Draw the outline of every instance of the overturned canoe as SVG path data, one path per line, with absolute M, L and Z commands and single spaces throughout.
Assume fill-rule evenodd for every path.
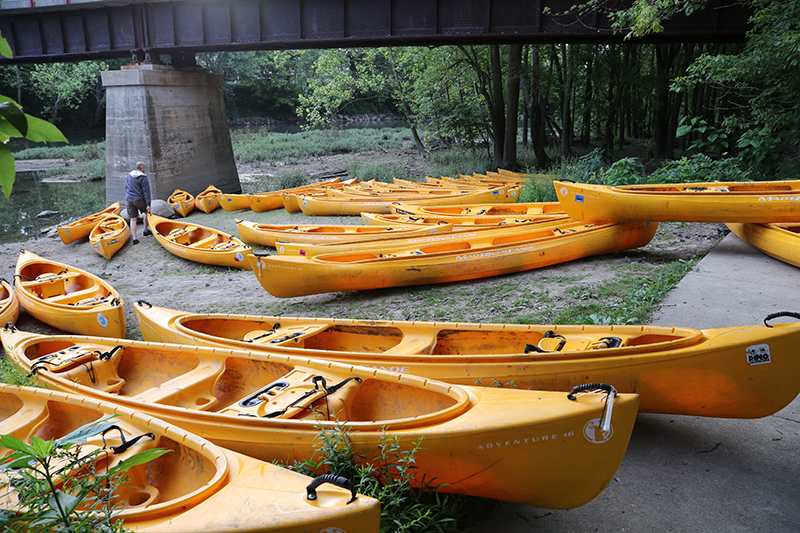
M 203 191 L 196 196 L 195 201 L 195 207 L 200 210 L 206 213 L 210 213 L 220 207 L 219 196 L 222 191 L 211 184 Z
M 133 306 L 145 341 L 202 345 L 310 357 L 418 375 L 457 384 L 511 387 L 525 389 L 564 390 L 576 381 L 614 382 L 621 392 L 637 392 L 641 398 L 640 412 L 735 418 L 756 418 L 771 415 L 792 402 L 800 392 L 800 364 L 793 347 L 800 344 L 800 324 L 794 323 L 710 329 L 631 325 L 536 325 L 363 320 L 194 313 L 162 308 L 140 301 Z
M 24 333 L 12 327 L 2 330 L 2 341 L 13 364 L 34 372 L 37 379 L 49 387 L 113 402 L 165 420 L 223 446 L 262 460 L 290 462 L 312 458 L 320 430 L 332 431 L 346 427 L 353 453 L 367 461 L 379 456 L 383 441 L 397 444 L 399 453 L 419 444 L 415 457 L 416 485 L 424 478 L 442 486 L 440 490 L 552 508 L 572 508 L 586 503 L 598 495 L 614 476 L 628 444 L 639 401 L 638 395 L 616 394 L 610 386 L 601 387 L 609 394 L 532 391 L 452 385 L 429 379 L 318 360 L 203 347 L 74 336 L 46 336 Z
M 190 212 L 194 210 L 196 202 L 194 196 L 187 192 L 177 189 L 169 196 L 167 201 L 181 217 L 186 217 Z
M 307 500 L 308 486 L 319 483 L 303 475 L 219 447 L 176 426 L 106 401 L 44 389 L 0 384 L 0 433 L 26 441 L 33 437 L 49 440 L 61 439 L 90 424 L 96 425 L 76 448 L 79 455 L 86 458 L 84 466 L 54 477 L 58 489 L 68 491 L 68 479 L 102 473 L 139 453 L 158 450 L 168 452 L 146 463 L 134 466 L 117 482 L 112 501 L 115 507 L 114 518 L 121 521 L 126 530 L 141 533 L 185 533 L 202 531 L 231 532 L 369 531 L 377 532 L 379 528 L 379 506 L 377 500 L 359 495 L 349 504 L 354 492 L 327 484 L 316 490 L 317 500 Z M 0 482 L 0 509 L 16 514 L 26 511 L 16 492 Z
M 98 276 L 72 266 L 40 257 L 23 249 L 18 258 L 15 275 L 15 290 L 21 306 L 28 314 L 41 321 L 61 330 L 74 333 L 124 338 L 126 330 L 125 316 L 122 298 L 114 288 Z
M 112 214 L 103 218 L 92 230 L 89 236 L 89 241 L 93 250 L 106 259 L 110 260 L 116 252 L 124 246 L 131 236 L 131 231 L 127 223 L 121 216 Z
M 250 269 L 250 265 L 247 259 L 253 252 L 249 246 L 231 235 L 209 227 L 172 220 L 148 214 L 149 224 L 155 238 L 170 253 L 188 260 L 206 264 L 246 269 Z
M 220 193 L 219 197 L 220 205 L 224 210 L 229 212 L 246 209 L 250 209 L 249 198 L 247 194 Z
M 89 235 L 91 231 L 106 215 L 111 214 L 119 215 L 121 211 L 120 202 L 116 202 L 103 210 L 68 224 L 57 227 L 57 232 L 63 243 L 68 244 L 80 239 Z
M 20 313 L 20 306 L 19 301 L 11 285 L 4 279 L 0 279 L 0 324 L 4 325 L 9 322 L 15 323 L 18 318 Z
M 261 212 L 269 210 L 273 210 L 284 207 L 283 196 L 285 194 L 307 192 L 340 182 L 338 177 L 331 179 L 296 187 L 261 193 L 248 194 L 248 201 L 250 209 L 256 212 Z
M 565 218 L 563 228 L 558 225 L 550 225 L 545 229 L 525 231 L 518 234 L 497 237 L 489 243 L 482 242 L 475 246 L 467 239 L 428 245 L 423 243 L 415 249 L 406 249 L 385 255 L 379 251 L 363 252 L 326 253 L 312 257 L 296 256 L 254 255 L 250 257 L 251 267 L 262 286 L 272 295 L 283 298 L 338 291 L 359 290 L 471 280 L 539 268 L 580 258 L 643 246 L 651 240 L 657 228 L 657 223 L 613 223 L 597 225 L 584 225 Z
M 340 242 L 352 242 L 371 241 L 401 237 L 412 237 L 433 234 L 452 232 L 453 226 L 448 224 L 424 227 L 418 226 L 414 228 L 383 226 L 333 225 L 282 225 L 254 223 L 237 219 L 236 223 L 238 232 L 242 240 L 247 243 L 275 247 L 279 241 L 302 243 Z
M 735 235 L 754 248 L 774 258 L 800 268 L 800 223 L 774 223 L 766 224 L 744 223 L 727 223 L 728 227 Z
M 646 184 L 615 187 L 580 183 L 553 181 L 559 199 L 566 212 L 574 219 L 589 222 L 618 221 L 651 221 L 763 223 L 800 221 L 800 180 L 786 181 L 743 182 L 711 182 L 668 184 Z

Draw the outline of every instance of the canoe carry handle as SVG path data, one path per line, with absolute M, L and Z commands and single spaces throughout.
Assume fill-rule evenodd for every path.
M 316 500 L 317 496 L 316 491 L 317 487 L 325 483 L 329 483 L 351 491 L 351 496 L 347 503 L 349 504 L 355 501 L 357 495 L 355 487 L 352 484 L 347 478 L 333 474 L 324 474 L 315 478 L 307 487 L 307 500 Z
M 607 434 L 611 427 L 611 421 L 613 406 L 617 393 L 613 386 L 602 383 L 588 383 L 581 385 L 575 386 L 567 396 L 569 400 L 575 401 L 576 399 L 574 395 L 579 392 L 590 390 L 595 390 L 599 389 L 608 392 L 599 425 L 602 432 Z
M 144 300 L 140 300 L 142 299 L 138 300 L 135 303 L 141 306 L 147 306 L 148 308 L 152 308 L 152 304 Z
M 10 321 L 9 321 L 4 325 L 3 330 L 5 331 L 16 332 L 17 330 L 14 323 Z
M 603 383 L 588 383 L 586 384 L 578 385 L 574 387 L 567 396 L 568 399 L 574 401 L 576 400 L 575 395 L 580 392 L 588 390 L 594 390 L 599 389 L 610 393 L 612 392 L 616 393 L 616 392 L 613 386 Z
M 126 451 L 140 440 L 145 437 L 155 440 L 155 436 L 152 432 L 144 433 L 126 441 L 125 436 L 121 428 L 117 425 L 113 425 L 104 430 L 101 435 L 103 442 L 103 449 L 107 449 L 107 444 L 105 438 L 106 433 L 115 429 L 119 432 L 122 443 L 118 446 L 112 446 L 110 447 L 114 454 L 119 454 Z
M 769 328 L 774 327 L 768 323 L 768 321 L 776 318 L 787 317 L 793 318 L 800 319 L 800 313 L 793 312 L 787 311 L 781 311 L 773 313 L 766 316 L 764 320 L 765 326 Z

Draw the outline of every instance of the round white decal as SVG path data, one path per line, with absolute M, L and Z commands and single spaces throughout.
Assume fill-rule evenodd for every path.
M 560 194 L 563 196 L 565 196 L 568 194 L 568 190 L 566 187 L 562 187 L 560 190 Z
M 107 328 L 108 324 L 108 320 L 102 313 L 98 313 L 97 318 L 98 323 L 104 328 Z
M 610 425 L 608 432 L 603 432 L 601 428 L 601 418 L 595 418 L 586 423 L 583 430 L 585 438 L 591 442 L 596 443 L 603 443 L 608 441 L 613 435 L 613 426 Z

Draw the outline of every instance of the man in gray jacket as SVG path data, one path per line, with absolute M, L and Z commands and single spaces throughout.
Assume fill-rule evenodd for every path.
M 145 173 L 146 167 L 144 162 L 140 161 L 136 163 L 136 169 L 129 173 L 126 180 L 126 196 L 128 216 L 130 217 L 130 226 L 133 245 L 138 244 L 137 233 L 137 222 L 139 213 L 149 213 L 151 209 L 151 199 L 148 179 Z M 146 214 L 144 217 L 144 230 L 143 235 L 147 236 L 151 234 L 148 224 L 148 219 Z

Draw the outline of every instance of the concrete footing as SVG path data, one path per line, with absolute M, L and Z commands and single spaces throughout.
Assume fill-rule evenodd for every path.
M 102 79 L 106 92 L 106 198 L 108 202 L 124 201 L 126 176 L 139 160 L 146 162 L 152 198 L 167 199 L 176 188 L 195 195 L 211 184 L 228 193 L 240 193 L 241 188 L 235 164 L 221 88 L 222 76 L 208 73 L 203 70 L 180 71 L 164 65 L 124 66 L 122 70 L 102 72 Z

